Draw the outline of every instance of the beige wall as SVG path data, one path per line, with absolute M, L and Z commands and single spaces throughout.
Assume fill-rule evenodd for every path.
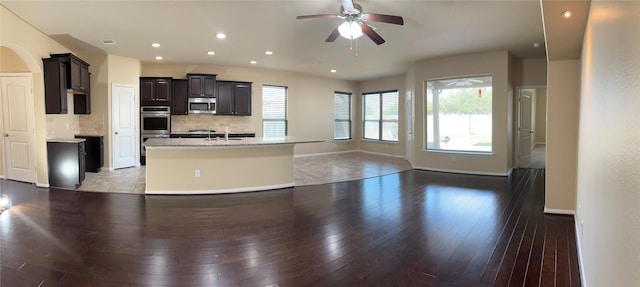
M 551 61 L 548 66 L 548 92 L 547 101 L 548 105 L 547 124 L 547 147 L 545 203 L 545 209 L 550 212 L 570 213 L 575 210 L 575 204 L 577 153 L 578 119 L 580 100 L 580 60 L 563 60 L 561 61 Z
M 360 87 L 361 94 L 372 92 L 376 92 L 394 90 L 398 90 L 399 106 L 399 122 L 398 133 L 399 141 L 396 143 L 369 141 L 361 140 L 363 136 L 362 115 L 362 95 L 355 95 L 354 104 L 356 107 L 355 127 L 354 138 L 358 140 L 358 149 L 370 152 L 386 154 L 401 157 L 405 156 L 405 132 L 406 127 L 405 112 L 405 92 L 406 80 L 404 75 L 394 76 L 376 79 L 361 82 Z
M 535 139 L 534 139 L 537 144 L 546 144 L 546 122 L 547 96 L 547 92 L 546 88 L 544 89 L 536 89 L 536 94 L 535 117 Z
M 510 55 L 506 50 L 496 52 L 480 53 L 424 60 L 415 64 L 415 120 L 414 154 L 415 160 L 414 165 L 419 168 L 428 169 L 482 174 L 505 175 L 509 172 L 513 150 L 511 146 L 513 140 L 510 129 L 512 121 L 512 89 L 509 81 Z M 493 75 L 493 120 L 492 124 L 493 134 L 492 142 L 494 155 L 490 156 L 484 155 L 454 154 L 444 153 L 426 152 L 425 148 L 424 95 L 424 81 L 432 79 L 464 76 L 469 75 Z
M 640 187 L 640 97 L 638 91 L 640 87 L 640 22 L 640 1 L 610 1 L 592 0 L 583 47 L 582 91 L 580 105 L 579 145 L 577 181 L 577 216 L 578 236 L 582 252 L 584 286 L 640 286 Z
M 48 181 L 46 142 L 47 126 L 45 114 L 44 95 L 44 83 L 42 58 L 48 58 L 50 54 L 57 53 L 68 53 L 69 50 L 26 23 L 4 7 L 0 5 L 0 42 L 0 46 L 10 49 L 16 53 L 27 66 L 32 74 L 34 102 L 36 152 L 37 178 L 36 182 L 38 186 L 48 186 Z M 7 59 L 3 58 L 3 62 Z M 11 66 L 16 67 L 12 63 Z
M 282 71 L 253 68 L 207 65 L 173 65 L 143 64 L 141 76 L 167 76 L 175 78 L 186 78 L 186 73 L 204 73 L 217 74 L 217 80 L 231 80 L 252 82 L 252 117 L 237 117 L 243 126 L 248 126 L 249 131 L 255 132 L 257 136 L 262 136 L 262 85 L 288 86 L 288 133 L 292 136 L 303 136 L 324 138 L 326 143 L 296 145 L 295 150 L 296 155 L 344 151 L 356 149 L 355 141 L 339 142 L 333 141 L 333 95 L 335 91 L 351 92 L 357 100 L 357 83 L 350 81 L 317 77 Z M 210 125 L 215 126 L 220 125 L 220 122 L 230 122 L 228 117 L 211 116 Z M 201 118 L 193 117 L 194 121 L 202 121 Z M 354 126 L 354 131 L 358 129 Z M 354 102 L 354 110 L 356 106 Z
M 547 80 L 547 62 L 546 58 L 523 59 L 519 59 L 515 58 L 514 61 L 513 86 L 525 86 L 529 87 L 534 86 L 546 86 Z
M 113 84 L 119 84 L 133 86 L 135 87 L 136 102 L 135 113 L 135 119 L 139 118 L 139 78 L 141 74 L 141 62 L 137 59 L 130 58 L 113 55 L 107 55 L 107 74 L 106 85 L 99 85 L 105 87 L 105 96 L 92 103 L 92 108 L 96 106 L 95 114 L 102 114 L 106 127 L 104 135 L 105 146 L 104 155 L 104 161 L 105 167 L 112 168 L 112 160 L 113 156 L 111 132 L 112 128 L 111 117 L 112 112 L 111 105 L 111 93 Z M 136 158 L 139 158 L 139 153 L 140 139 L 136 135 Z M 135 123 L 137 131 L 141 130 L 137 119 Z

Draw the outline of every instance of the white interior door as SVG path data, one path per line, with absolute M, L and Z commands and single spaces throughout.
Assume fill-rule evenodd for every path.
M 3 140 L 3 152 L 5 160 L 6 176 L 9 179 L 33 183 L 36 181 L 36 167 L 34 106 L 32 90 L 32 79 L 30 75 L 27 76 L 4 76 L 0 77 L 1 87 L 1 95 L 3 116 L 2 118 Z
M 532 128 L 532 100 L 533 94 L 531 90 L 521 89 L 519 95 L 519 108 L 518 112 L 519 116 L 518 123 L 518 165 L 523 166 L 529 164 L 531 161 L 531 156 L 532 142 L 531 138 L 533 133 Z
M 112 84 L 112 126 L 113 168 L 116 169 L 128 167 L 132 167 L 136 165 L 136 146 L 135 115 L 135 87 L 126 85 Z

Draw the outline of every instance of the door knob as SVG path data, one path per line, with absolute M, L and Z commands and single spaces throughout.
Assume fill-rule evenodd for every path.
M 116 135 L 118 135 L 118 132 L 115 132 Z
M 6 134 L 3 136 L 8 137 L 9 137 L 9 134 Z

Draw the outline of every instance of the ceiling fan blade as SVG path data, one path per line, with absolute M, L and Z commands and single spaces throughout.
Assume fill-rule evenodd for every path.
M 359 23 L 363 33 L 365 34 L 373 41 L 378 45 L 385 43 L 385 40 L 368 25 L 365 23 Z
M 339 31 L 337 26 L 331 33 L 325 41 L 326 42 L 334 42 L 337 38 L 339 35 Z
M 342 0 L 342 6 L 344 10 L 347 14 L 356 14 L 360 12 L 356 9 L 355 8 L 352 0 Z
M 403 25 L 404 23 L 403 19 L 401 16 L 397 16 L 381 14 L 363 14 L 362 16 L 364 20 L 374 22 L 380 22 L 399 25 Z
M 318 14 L 316 15 L 309 15 L 297 16 L 296 19 L 302 19 L 319 18 L 338 18 L 339 15 L 333 14 Z

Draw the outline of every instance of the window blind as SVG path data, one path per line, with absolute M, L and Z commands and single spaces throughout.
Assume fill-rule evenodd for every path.
M 351 94 L 347 93 L 335 92 L 334 95 L 334 139 L 351 139 Z
M 287 135 L 287 87 L 277 86 L 263 85 L 262 92 L 262 103 L 263 125 L 263 137 L 267 138 L 272 137 L 283 137 Z

